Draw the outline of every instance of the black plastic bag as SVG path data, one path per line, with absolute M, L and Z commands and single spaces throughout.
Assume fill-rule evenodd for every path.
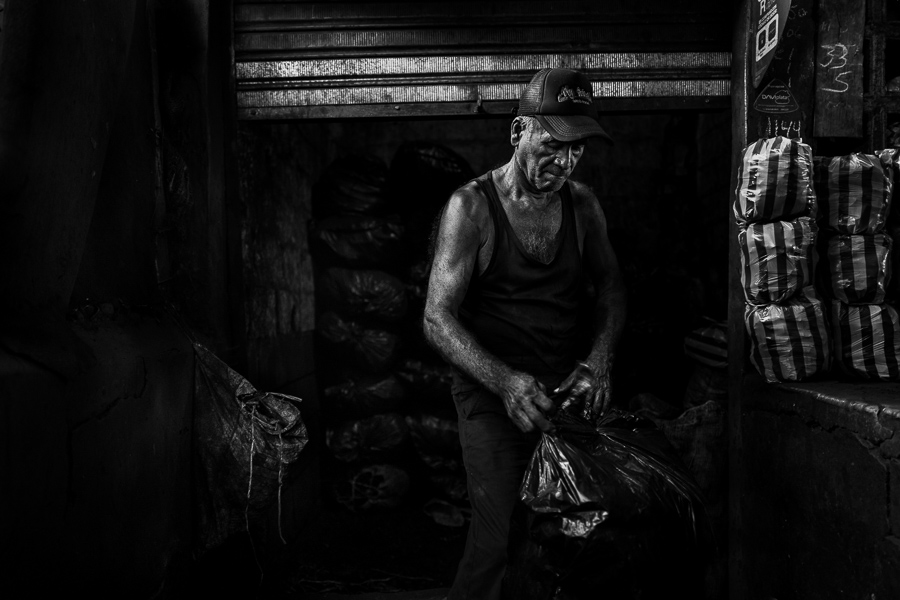
M 426 339 L 424 329 L 424 317 L 431 263 L 423 257 L 418 260 L 406 271 L 405 276 L 408 304 L 407 316 L 401 324 L 405 344 L 409 349 L 408 355 L 416 357 L 415 359 L 441 363 L 443 360 Z
M 470 508 L 462 508 L 456 505 L 438 498 L 432 498 L 426 502 L 423 508 L 423 512 L 438 524 L 449 527 L 463 527 L 471 514 Z
M 330 347 L 333 359 L 344 363 L 348 366 L 355 367 L 370 373 L 379 373 L 389 369 L 396 359 L 400 344 L 399 336 L 387 330 L 366 327 L 353 321 L 343 319 L 335 313 L 327 312 L 319 316 L 317 323 L 317 331 Z
M 410 232 L 411 243 L 417 252 L 426 253 L 439 212 L 454 190 L 475 177 L 475 173 L 465 159 L 447 147 L 427 141 L 406 142 L 399 147 L 392 160 L 388 182 L 388 193 L 400 206 Z
M 354 462 L 358 461 L 371 462 L 383 461 L 398 454 L 409 438 L 409 429 L 403 417 L 396 413 L 385 413 L 371 416 L 365 419 L 344 422 L 327 432 L 327 444 L 336 459 L 345 462 Z
M 407 276 L 409 283 L 408 288 L 412 297 L 424 305 L 426 299 L 433 258 L 427 255 L 418 258 L 408 269 Z
M 427 478 L 434 491 L 458 505 L 463 506 L 468 506 L 468 492 L 466 474 L 461 462 L 459 464 L 447 469 L 432 470 L 427 474 Z
M 444 469 L 455 470 L 461 462 L 462 456 L 458 423 L 456 419 L 446 419 L 430 414 L 406 415 L 406 422 L 409 428 L 411 439 L 418 455 L 427 466 L 433 469 Z
M 352 318 L 361 319 L 370 318 L 388 322 L 395 322 L 403 318 L 407 311 L 407 291 L 405 285 L 395 277 L 380 270 L 362 270 L 342 268 L 329 268 L 324 271 L 318 282 L 318 287 L 323 303 L 331 309 Z
M 426 208 L 436 213 L 454 190 L 475 177 L 475 173 L 464 158 L 447 147 L 427 141 L 414 141 L 402 144 L 396 152 L 391 162 L 388 185 L 392 196 L 396 198 L 406 212 Z
M 194 478 L 195 497 L 198 504 L 198 535 L 197 548 L 202 551 L 221 544 L 232 534 L 247 528 L 250 519 L 265 518 L 265 510 L 278 500 L 283 482 L 291 477 L 300 452 L 308 441 L 307 431 L 301 417 L 298 397 L 257 391 L 247 380 L 230 368 L 205 347 L 195 343 L 195 390 L 193 428 L 198 476 Z
M 504 597 L 512 599 L 611 599 L 700 598 L 703 593 L 703 576 L 712 542 L 711 532 L 701 493 L 674 451 L 650 421 L 619 411 L 610 411 L 595 428 L 579 417 L 560 412 L 555 418 L 558 434 L 542 436 L 529 465 L 519 494 L 523 504 L 517 509 L 510 537 L 510 563 L 504 583 Z
M 399 505 L 409 490 L 410 484 L 409 475 L 402 469 L 396 466 L 388 464 L 377 464 L 363 467 L 350 473 L 346 480 L 335 484 L 335 492 L 337 501 L 347 508 L 354 511 L 364 511 L 377 508 L 393 508 Z
M 427 401 L 452 406 L 452 395 L 451 391 L 452 377 L 452 368 L 445 363 L 427 362 L 415 359 L 407 359 L 402 361 L 396 370 L 398 377 L 408 385 L 412 393 Z
M 316 258 L 327 264 L 340 265 L 358 268 L 363 267 L 391 267 L 399 258 L 403 250 L 403 241 L 404 227 L 398 218 L 382 218 L 358 215 L 331 216 L 311 223 L 311 232 L 312 250 Z
M 381 378 L 370 377 L 358 379 L 349 379 L 339 384 L 324 389 L 324 407 L 326 415 L 343 420 L 365 418 L 375 414 L 396 411 L 401 407 L 407 391 L 395 375 L 389 375 Z
M 384 213 L 389 203 L 389 199 L 384 190 L 389 168 L 380 158 L 370 155 L 355 154 L 340 158 L 327 167 L 314 190 L 314 208 L 317 214 L 351 213 L 372 214 Z

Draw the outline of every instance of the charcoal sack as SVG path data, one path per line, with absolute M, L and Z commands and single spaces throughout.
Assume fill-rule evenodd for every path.
M 427 141 L 414 141 L 402 144 L 392 158 L 388 187 L 392 196 L 396 199 L 408 221 L 413 244 L 417 251 L 426 250 L 433 227 L 441 208 L 455 189 L 475 177 L 475 173 L 465 159 L 447 147 Z
M 400 505 L 409 490 L 410 484 L 410 478 L 407 472 L 401 468 L 390 464 L 375 464 L 352 470 L 344 481 L 338 482 L 335 486 L 335 492 L 336 500 L 351 511 L 365 511 L 382 508 L 394 508 Z
M 877 304 L 884 301 L 886 289 L 891 276 L 891 256 L 892 240 L 890 236 L 883 234 L 873 235 L 838 235 L 828 239 L 827 252 L 828 268 L 833 298 L 846 304 Z
M 772 223 L 754 223 L 741 230 L 738 235 L 742 266 L 741 279 L 746 300 L 750 304 L 766 304 L 783 302 L 811 283 L 817 230 L 815 222 L 810 217 L 801 217 L 791 221 L 780 221 Z
M 691 406 L 675 418 L 668 420 L 654 420 L 655 424 L 663 433 L 668 441 L 680 456 L 707 500 L 719 500 L 723 494 L 727 452 L 725 409 L 727 404 L 719 399 L 711 399 L 702 404 Z
M 857 306 L 851 306 L 836 302 L 832 306 L 832 322 L 836 360 L 840 369 L 847 374 L 862 379 L 893 381 L 900 379 L 900 319 L 896 310 L 887 304 L 873 304 Z
M 447 419 L 431 414 L 406 415 L 406 421 L 415 450 L 424 463 L 432 469 L 444 469 L 452 471 L 457 469 L 461 463 L 462 453 L 459 437 L 459 427 L 456 419 Z
M 520 491 L 521 505 L 514 516 L 510 542 L 510 562 L 504 582 L 504 598 L 520 600 L 574 600 L 603 598 L 701 598 L 703 573 L 712 553 L 712 533 L 700 491 L 678 456 L 651 421 L 613 409 L 595 427 L 580 417 L 559 412 L 556 418 L 557 435 L 543 434 L 528 466 Z
M 407 274 L 408 287 L 411 297 L 415 299 L 424 306 L 426 298 L 432 263 L 431 257 L 426 255 L 415 261 L 410 267 Z
M 829 369 L 831 357 L 830 336 L 823 303 L 816 294 L 814 287 L 810 286 L 785 303 L 760 306 L 746 305 L 745 323 L 751 344 L 751 361 L 759 372 L 770 383 L 806 380 Z
M 745 225 L 752 223 L 791 220 L 803 216 L 816 217 L 816 199 L 812 179 L 812 154 L 809 146 L 798 141 L 779 136 L 774 138 L 763 139 L 745 148 L 739 167 L 734 214 L 738 224 Z
M 452 403 L 451 387 L 453 376 L 453 369 L 445 363 L 423 361 L 416 359 L 406 359 L 401 361 L 396 371 L 397 375 L 421 401 L 426 403 L 443 404 Z
M 386 376 L 355 378 L 348 379 L 338 384 L 325 388 L 323 393 L 324 397 L 323 410 L 330 418 L 344 420 L 365 418 L 379 413 L 394 412 L 400 409 L 403 404 L 406 394 L 406 389 L 395 375 L 390 374 Z
M 454 190 L 477 175 L 466 160 L 456 152 L 445 146 L 426 141 L 410 141 L 402 144 L 397 150 L 390 164 L 389 187 L 397 196 L 405 209 L 415 209 L 425 204 L 430 205 L 433 210 L 440 207 Z
M 317 215 L 348 213 L 373 214 L 382 214 L 388 211 L 390 198 L 385 189 L 388 173 L 388 166 L 379 158 L 372 155 L 355 154 L 339 158 L 326 168 L 313 190 L 313 208 Z
M 466 475 L 461 463 L 457 466 L 453 466 L 449 468 L 434 469 L 429 471 L 427 475 L 428 480 L 432 488 L 436 493 L 452 502 L 464 506 L 468 504 L 468 493 Z
M 330 268 L 325 270 L 317 282 L 321 300 L 327 307 L 353 319 L 372 319 L 385 322 L 397 322 L 406 315 L 408 305 L 406 287 L 399 279 L 383 271 L 340 268 Z
M 317 331 L 330 351 L 333 360 L 341 361 L 350 367 L 372 374 L 382 373 L 391 367 L 397 358 L 400 341 L 398 335 L 384 329 L 369 327 L 354 321 L 345 319 L 333 312 L 326 312 L 319 316 L 317 322 Z
M 682 403 L 684 407 L 692 407 L 699 406 L 711 401 L 716 402 L 722 406 L 727 406 L 729 380 L 727 368 L 715 368 L 702 364 L 696 364 L 688 381 Z
M 893 177 L 890 154 L 883 152 L 882 156 L 860 153 L 855 153 L 843 156 L 814 158 L 814 184 L 819 210 L 819 217 L 823 227 L 836 232 L 847 235 L 880 233 L 884 229 L 892 198 L 892 181 Z
M 409 430 L 402 415 L 395 413 L 385 413 L 358 420 L 344 422 L 327 432 L 326 444 L 336 459 L 345 462 L 378 462 L 396 455 L 406 444 L 409 438 Z
M 454 504 L 437 498 L 432 498 L 423 505 L 423 512 L 434 520 L 438 524 L 449 527 L 460 527 L 464 526 L 467 516 L 470 512 L 460 508 Z
M 386 218 L 358 215 L 340 215 L 312 221 L 310 235 L 314 256 L 324 264 L 361 268 L 390 267 L 403 253 L 403 240 L 404 228 L 399 218 L 394 217 Z
M 205 550 L 218 546 L 232 534 L 246 529 L 248 519 L 264 518 L 265 512 L 278 498 L 282 484 L 293 476 L 298 457 L 308 440 L 307 431 L 300 413 L 300 399 L 292 396 L 258 391 L 243 377 L 231 369 L 204 346 L 195 343 L 195 390 L 193 424 L 194 445 L 199 473 L 194 480 L 194 495 L 198 510 L 198 549 Z

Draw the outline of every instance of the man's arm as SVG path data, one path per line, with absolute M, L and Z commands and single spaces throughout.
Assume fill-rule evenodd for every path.
M 594 338 L 590 353 L 585 360 L 559 387 L 558 391 L 568 393 L 572 403 L 583 402 L 586 416 L 594 417 L 605 412 L 611 401 L 609 377 L 615 350 L 624 328 L 626 313 L 626 293 L 614 252 L 609 242 L 606 219 L 598 200 L 586 185 L 574 184 L 573 190 L 584 236 L 582 253 L 585 269 L 594 282 L 597 295 L 594 311 Z
M 438 231 L 424 314 L 424 331 L 426 339 L 445 359 L 501 398 L 512 421 L 523 431 L 531 431 L 536 427 L 545 431 L 551 430 L 552 426 L 542 412 L 552 410 L 553 404 L 540 384 L 530 375 L 516 371 L 485 350 L 470 332 L 459 323 L 458 310 L 464 298 L 472 275 L 477 266 L 478 251 L 485 241 L 487 228 L 492 226 L 486 202 L 475 188 L 475 183 L 454 193 L 443 210 Z

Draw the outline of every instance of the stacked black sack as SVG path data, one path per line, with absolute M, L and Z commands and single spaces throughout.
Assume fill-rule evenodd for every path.
M 463 157 L 442 145 L 421 141 L 403 143 L 397 150 L 391 162 L 387 186 L 389 196 L 396 203 L 406 231 L 409 262 L 404 277 L 409 283 L 411 318 L 406 321 L 405 338 L 410 344 L 408 355 L 431 366 L 442 366 L 443 362 L 425 342 L 421 327 L 433 251 L 432 245 L 442 207 L 457 188 L 474 177 L 474 173 Z
M 822 286 L 832 301 L 832 325 L 836 363 L 844 373 L 858 378 L 878 380 L 900 380 L 900 319 L 896 310 L 885 302 L 891 271 L 892 239 L 885 231 L 891 207 L 893 182 L 899 150 L 893 149 L 870 154 L 858 153 L 843 156 L 815 158 L 815 185 L 821 208 L 821 227 L 830 234 L 827 240 L 827 271 L 826 284 Z
M 378 157 L 353 155 L 334 161 L 314 189 L 314 215 L 310 235 L 315 265 L 319 351 L 318 370 L 327 427 L 326 442 L 335 465 L 331 472 L 338 501 L 353 511 L 395 506 L 422 493 L 427 501 L 424 509 L 439 522 L 449 525 L 462 525 L 466 507 L 465 480 L 455 414 L 450 393 L 450 370 L 425 342 L 421 324 L 431 262 L 430 236 L 440 210 L 453 190 L 473 176 L 464 159 L 439 145 L 416 142 L 400 146 L 389 168 Z
M 401 144 L 392 159 L 388 181 L 389 195 L 398 205 L 407 234 L 409 262 L 405 273 L 409 302 L 409 317 L 405 320 L 403 329 L 404 359 L 396 373 L 405 384 L 408 395 L 408 414 L 406 418 L 416 456 L 417 480 L 422 482 L 426 499 L 423 510 L 437 522 L 449 526 L 462 526 L 468 513 L 468 500 L 456 414 L 451 395 L 451 370 L 436 352 L 426 344 L 422 329 L 423 315 L 433 253 L 433 241 L 442 208 L 454 190 L 476 176 L 466 160 L 446 147 L 428 141 L 415 141 Z
M 408 471 L 403 464 L 410 434 L 403 415 L 405 388 L 392 372 L 399 358 L 401 345 L 399 325 L 406 315 L 408 304 L 405 284 L 396 277 L 396 264 L 403 252 L 403 225 L 385 191 L 388 168 L 378 157 L 354 155 L 338 159 L 328 168 L 314 190 L 313 205 L 314 215 L 310 235 L 315 265 L 319 354 L 319 379 L 323 386 L 323 413 L 327 424 L 326 443 L 336 463 L 330 470 L 338 502 L 353 510 L 399 506 L 411 486 Z

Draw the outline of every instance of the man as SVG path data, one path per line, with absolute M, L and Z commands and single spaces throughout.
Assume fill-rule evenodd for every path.
M 564 406 L 579 403 L 586 416 L 595 417 L 606 409 L 610 400 L 609 378 L 614 349 L 622 330 L 625 313 L 624 292 L 616 260 L 608 240 L 604 213 L 590 188 L 567 179 L 583 154 L 586 137 L 609 138 L 596 120 L 591 84 L 583 74 L 568 69 L 545 69 L 536 74 L 520 98 L 518 116 L 512 121 L 510 140 L 515 152 L 508 163 L 457 189 L 446 204 L 440 218 L 423 325 L 427 339 L 454 368 L 453 391 L 473 513 L 466 548 L 448 600 L 498 600 L 506 565 L 509 522 L 524 472 L 541 432 L 554 429 L 548 417 L 556 408 L 549 395 L 566 398 Z M 584 326 L 579 318 L 586 299 L 584 277 L 592 279 L 597 297 L 589 312 L 593 318 L 593 339 L 580 345 Z

